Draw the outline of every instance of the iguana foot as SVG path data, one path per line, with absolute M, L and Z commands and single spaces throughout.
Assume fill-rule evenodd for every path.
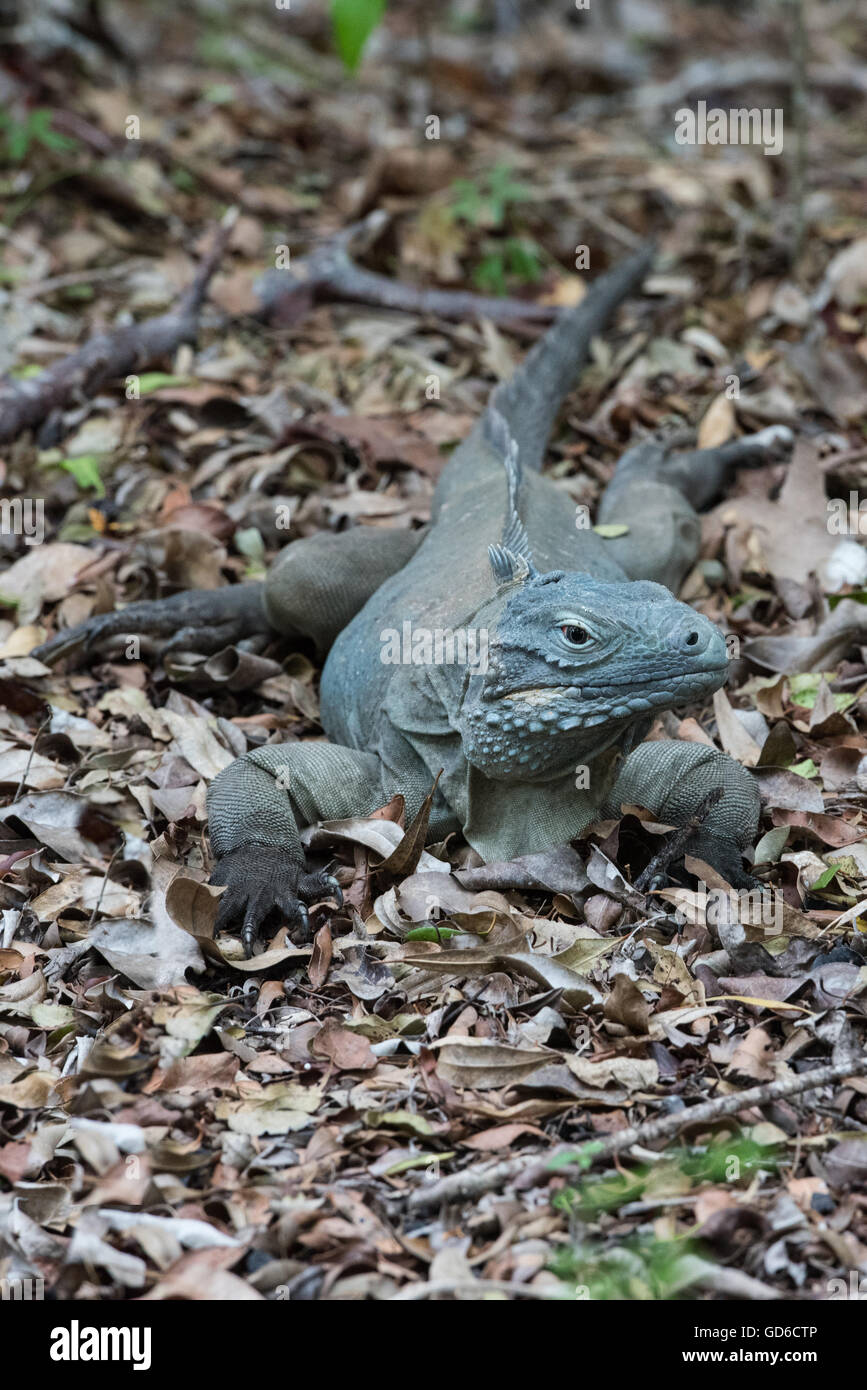
M 736 470 L 743 467 L 757 467 L 784 458 L 794 446 L 794 435 L 788 427 L 783 425 L 772 425 L 761 430 L 714 447 L 693 449 L 669 454 L 660 469 L 660 477 L 676 486 L 696 508 L 703 509 L 719 499 Z
M 741 848 L 731 839 L 710 833 L 699 831 L 691 837 L 686 846 L 686 854 L 694 858 L 700 859 L 709 865 L 734 889 L 752 889 L 766 886 L 744 868 Z
M 307 906 L 326 898 L 332 898 L 339 908 L 343 903 L 342 892 L 335 878 L 324 872 L 307 872 L 302 864 L 295 862 L 280 847 L 248 844 L 230 851 L 219 860 L 209 880 L 214 886 L 226 886 L 227 890 L 221 897 L 215 928 L 218 932 L 241 920 L 241 940 L 247 957 L 252 956 L 254 943 L 270 918 L 283 917 L 292 926 L 300 927 L 305 936 L 309 936 L 310 928 Z
M 113 639 L 147 638 L 166 639 L 159 644 L 162 652 L 188 650 L 208 655 L 257 632 L 268 633 L 270 629 L 262 605 L 262 585 L 253 583 L 210 590 L 195 590 L 176 594 L 164 599 L 134 603 L 123 609 L 94 617 L 75 627 L 62 631 L 30 653 L 38 660 L 50 665 L 67 656 L 82 658 Z
M 703 861 L 733 888 L 746 890 L 764 887 L 762 882 L 744 869 L 741 849 L 732 839 L 698 830 L 674 851 L 673 843 L 669 850 L 664 840 L 662 848 L 636 878 L 634 886 L 641 892 L 650 893 L 671 885 L 684 883 L 677 866 L 684 870 L 684 856 Z M 676 830 L 668 838 L 669 842 L 675 841 L 679 834 Z

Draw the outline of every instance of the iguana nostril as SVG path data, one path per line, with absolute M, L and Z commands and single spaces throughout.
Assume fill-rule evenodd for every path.
M 685 625 L 676 627 L 672 632 L 669 639 L 672 648 L 676 651 L 684 653 L 689 652 L 696 657 L 707 648 L 711 633 L 691 624 L 689 626 Z

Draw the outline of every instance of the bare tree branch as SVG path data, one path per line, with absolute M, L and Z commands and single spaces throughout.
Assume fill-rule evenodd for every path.
M 175 310 L 132 325 L 95 334 L 84 346 L 48 368 L 35 378 L 22 381 L 8 379 L 0 384 L 0 444 L 10 442 L 27 429 L 37 428 L 55 411 L 82 397 L 91 396 L 107 381 L 138 372 L 155 362 L 172 355 L 181 343 L 195 341 L 199 315 L 210 282 L 221 259 L 237 215 L 233 208 L 226 214 L 217 230 L 211 249 L 204 258 L 192 282 Z
M 269 271 L 259 282 L 257 288 L 265 316 L 271 318 L 297 317 L 313 301 L 344 301 L 454 320 L 486 318 L 497 324 L 513 326 L 550 323 L 558 316 L 557 307 L 509 298 L 488 297 L 464 291 L 423 290 L 358 266 L 350 254 L 366 248 L 379 236 L 388 217 L 380 210 L 337 233 L 287 269 Z
M 689 1126 L 709 1123 L 720 1117 L 814 1090 L 839 1080 L 867 1072 L 867 1055 L 822 1067 L 776 1082 L 766 1083 L 621 1130 L 599 1143 L 588 1142 L 586 1156 L 594 1165 L 636 1145 L 645 1145 L 674 1136 Z M 474 1200 L 488 1192 L 497 1191 L 520 1178 L 534 1178 L 541 1184 L 557 1173 L 584 1171 L 579 1164 L 567 1164 L 554 1170 L 549 1167 L 552 1158 L 576 1153 L 576 1145 L 561 1146 L 544 1161 L 534 1155 L 503 1161 L 485 1169 L 469 1168 L 428 1185 L 418 1187 L 410 1194 L 406 1206 L 413 1213 L 431 1210 L 445 1204 Z

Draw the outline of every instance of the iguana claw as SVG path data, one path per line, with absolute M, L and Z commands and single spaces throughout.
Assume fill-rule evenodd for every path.
M 220 859 L 211 876 L 211 884 L 228 888 L 221 899 L 215 926 L 217 932 L 241 920 L 241 940 L 246 956 L 251 958 L 256 940 L 271 918 L 281 917 L 309 938 L 310 924 L 307 905 L 328 898 L 334 899 L 338 907 L 343 906 L 343 896 L 336 879 L 325 872 L 306 873 L 304 866 L 288 857 L 286 851 L 278 847 L 258 844 L 248 844 L 230 851 Z
M 324 898 L 334 898 L 338 907 L 342 907 L 344 900 L 342 891 L 336 877 L 323 871 L 302 876 L 299 888 L 300 895 L 311 904 Z

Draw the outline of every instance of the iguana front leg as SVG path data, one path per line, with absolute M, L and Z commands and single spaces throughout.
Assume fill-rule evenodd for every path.
M 660 822 L 679 826 L 687 824 L 710 792 L 721 786 L 724 797 L 711 808 L 700 829 L 687 842 L 687 852 L 710 863 L 734 888 L 753 883 L 742 867 L 742 851 L 751 843 L 759 823 L 760 801 L 757 784 L 748 771 L 725 754 L 705 745 L 668 740 L 642 742 L 626 757 L 603 808 L 603 816 L 620 816 L 622 805 L 638 805 L 650 811 Z
M 307 905 L 329 896 L 343 902 L 338 885 L 329 874 L 309 874 L 298 829 L 319 820 L 368 815 L 384 802 L 379 759 L 370 754 L 321 741 L 264 746 L 235 761 L 215 778 L 207 794 L 211 845 L 218 860 L 210 882 L 228 888 L 221 901 L 216 925 L 219 930 L 239 921 L 246 955 L 251 955 L 254 941 L 269 920 L 279 915 L 307 930 Z

